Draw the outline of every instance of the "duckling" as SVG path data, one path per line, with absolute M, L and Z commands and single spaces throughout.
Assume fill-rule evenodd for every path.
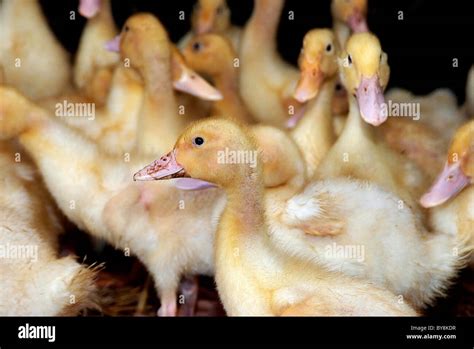
M 138 119 L 135 150 L 144 154 L 149 153 L 154 153 L 168 145 L 173 144 L 175 136 L 190 120 L 182 117 L 179 113 L 177 102 L 173 89 L 172 78 L 172 54 L 179 52 L 172 48 L 166 31 L 157 18 L 150 14 L 143 13 L 131 16 L 124 25 L 120 38 L 120 50 L 122 57 L 130 59 L 131 66 L 139 72 L 145 84 L 143 101 Z M 196 73 L 190 76 L 183 74 L 187 81 L 177 80 L 183 84 L 197 85 L 196 91 L 202 90 L 206 92 L 211 91 L 210 99 L 217 99 L 222 98 L 219 92 L 212 88 L 202 79 L 197 79 Z M 202 89 L 203 84 L 208 90 Z
M 226 201 L 222 191 L 210 188 L 204 191 L 181 191 L 174 183 L 158 185 L 132 183 L 130 179 L 134 171 L 149 162 L 151 158 L 131 152 L 129 162 L 122 156 L 113 156 L 104 152 L 98 145 L 50 115 L 47 111 L 28 100 L 12 88 L 0 87 L 0 138 L 10 138 L 15 136 L 38 167 L 51 194 L 64 215 L 81 229 L 96 237 L 104 239 L 117 248 L 137 256 L 148 269 L 153 277 L 161 304 L 158 314 L 164 316 L 176 316 L 178 283 L 182 276 L 198 274 L 211 274 L 213 269 L 212 237 L 216 228 L 216 217 Z
M 302 49 L 299 60 L 301 76 L 294 94 L 295 99 L 302 103 L 310 101 L 302 117 L 291 131 L 291 135 L 303 152 L 307 168 L 308 178 L 313 178 L 320 162 L 335 142 L 335 134 L 333 124 L 331 101 L 334 95 L 338 69 L 337 56 L 338 49 L 334 34 L 328 29 L 315 29 L 310 31 L 305 35 Z
M 152 136 L 153 131 L 160 132 L 162 122 L 168 121 L 166 125 L 178 127 L 193 119 L 187 115 L 178 115 L 179 111 L 173 88 L 192 93 L 203 98 L 214 100 L 221 97 L 220 93 L 194 72 L 184 65 L 184 60 L 177 49 L 170 45 L 166 33 L 155 17 L 146 14 L 132 16 L 125 25 L 126 30 L 116 39 L 108 44 L 109 49 L 116 51 L 121 51 L 122 58 L 130 61 L 131 67 L 119 64 L 115 70 L 107 103 L 104 107 L 96 109 L 94 118 L 66 117 L 61 120 L 79 130 L 94 141 L 109 154 L 124 156 L 134 150 L 140 138 L 138 128 L 139 123 L 148 119 L 153 121 L 155 128 L 147 131 L 150 137 L 156 137 L 157 133 Z M 40 105 L 55 113 L 59 99 L 56 98 Z M 64 100 L 71 103 L 76 101 L 76 96 L 60 97 L 60 106 Z M 128 38 L 126 43 L 122 43 L 121 38 Z M 86 102 L 79 97 L 78 103 Z M 160 114 L 160 118 L 155 117 Z
M 333 19 L 334 32 L 335 32 L 340 47 L 345 47 L 347 41 L 352 33 L 369 32 L 366 19 L 367 13 L 367 0 L 332 0 L 331 5 L 331 12 Z
M 16 87 L 26 95 L 35 100 L 59 94 L 70 88 L 71 76 L 71 67 L 67 53 L 54 36 L 50 29 L 42 12 L 39 0 L 5 0 L 0 5 L 0 30 L 2 37 L 0 44 L 0 64 L 3 65 L 5 76 L 5 83 Z
M 301 106 L 292 96 L 295 87 L 299 77 L 299 73 L 297 69 L 282 60 L 277 51 L 276 38 L 279 18 L 284 6 L 284 0 L 254 0 L 255 7 L 252 15 L 245 27 L 242 35 L 240 51 L 240 93 L 248 109 L 257 121 L 279 127 L 284 127 L 288 118 L 300 110 Z
M 216 281 L 219 294 L 228 315 L 415 315 L 416 313 L 410 306 L 398 303 L 395 296 L 387 291 L 364 282 L 310 265 L 274 249 L 268 239 L 271 234 L 265 215 L 263 188 L 262 165 L 255 142 L 245 129 L 230 121 L 218 119 L 208 119 L 192 125 L 180 136 L 173 150 L 167 155 L 134 175 L 135 180 L 165 179 L 188 176 L 217 184 L 226 192 L 227 204 L 220 218 L 215 242 Z M 226 148 L 250 156 L 256 155 L 256 162 L 218 161 L 219 152 Z
M 400 197 L 407 205 L 413 209 L 417 208 L 417 199 L 423 191 L 426 182 L 424 174 L 413 163 L 394 152 L 377 140 L 373 130 L 368 124 L 377 126 L 386 121 L 387 116 L 383 109 L 384 103 L 383 91 L 388 82 L 390 71 L 387 61 L 387 55 L 382 51 L 379 40 L 371 33 L 359 33 L 351 36 L 347 44 L 346 49 L 339 60 L 340 74 L 344 86 L 351 95 L 349 103 L 350 111 L 343 131 L 334 145 L 318 167 L 317 175 L 321 178 L 332 178 L 340 176 L 346 176 L 366 180 L 378 184 Z
M 111 10 L 111 5 L 110 0 L 81 0 L 79 6 L 79 12 L 88 19 L 87 23 L 82 33 L 77 54 L 76 53 L 73 75 L 75 86 L 83 92 L 88 97 L 94 100 L 100 105 L 104 104 L 108 93 L 113 74 L 113 69 L 118 62 L 118 58 L 116 54 L 109 52 L 104 48 L 104 44 L 116 36 L 118 31 L 115 25 Z
M 470 121 L 458 129 L 454 137 L 448 152 L 447 160 L 444 168 L 428 192 L 421 197 L 420 202 L 423 207 L 430 208 L 430 222 L 432 226 L 439 230 L 452 235 L 462 235 L 469 239 L 469 245 L 471 252 L 474 245 L 474 185 L 472 187 L 474 175 L 474 121 Z M 471 257 L 470 266 L 474 265 L 474 259 Z
M 188 45 L 191 38 L 195 35 L 200 35 L 210 33 L 215 33 L 226 37 L 232 44 L 233 50 L 238 51 L 240 46 L 240 40 L 242 29 L 231 24 L 230 15 L 230 10 L 227 4 L 226 0 L 198 0 L 198 1 L 192 15 L 192 31 L 183 37 L 177 45 L 181 49 Z
M 41 185 L 41 180 L 26 155 L 21 153 L 20 148 L 2 140 L 0 144 L 0 166 L 1 172 L 0 189 L 2 193 L 0 200 L 0 271 L 2 277 L 0 291 L 0 316 L 54 316 L 63 315 L 72 316 L 87 308 L 96 307 L 95 271 L 79 264 L 71 257 L 58 258 L 58 236 L 62 229 L 55 211 Z M 15 162 L 15 154 L 21 154 L 21 162 Z
M 234 64 L 237 56 L 230 42 L 225 37 L 215 34 L 199 35 L 189 40 L 188 44 L 183 49 L 183 54 L 190 67 L 199 73 L 210 77 L 216 87 L 223 95 L 223 99 L 214 102 L 210 115 L 216 115 L 246 123 L 252 123 L 253 119 L 246 107 L 240 96 L 238 84 L 239 85 L 237 68 Z

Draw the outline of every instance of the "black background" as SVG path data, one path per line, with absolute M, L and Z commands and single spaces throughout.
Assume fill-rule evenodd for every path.
M 392 70 L 390 85 L 406 88 L 418 94 L 425 94 L 439 87 L 447 87 L 453 89 L 457 95 L 461 104 L 464 100 L 464 94 L 467 72 L 474 61 L 473 35 L 474 13 L 468 1 L 462 0 L 441 1 L 427 0 L 369 0 L 368 24 L 370 29 L 380 38 L 383 47 L 389 56 L 389 63 Z M 280 24 L 278 39 L 279 49 L 284 58 L 291 62 L 295 63 L 300 50 L 303 36 L 311 28 L 331 26 L 330 0 L 288 0 Z M 118 26 L 122 26 L 127 17 L 136 12 L 146 11 L 154 13 L 163 23 L 168 30 L 173 41 L 179 40 L 190 28 L 189 20 L 195 0 L 112 0 L 113 14 Z M 86 20 L 77 14 L 75 21 L 69 20 L 69 11 L 77 10 L 78 0 L 40 0 L 52 29 L 67 49 L 73 53 L 77 50 L 80 35 Z M 229 0 L 233 22 L 242 26 L 250 16 L 253 6 L 253 0 Z M 295 20 L 291 22 L 285 14 L 290 10 L 295 12 Z M 178 17 L 179 11 L 186 11 L 186 21 L 180 21 Z M 452 67 L 453 58 L 458 58 L 459 68 Z M 398 20 L 398 11 L 403 11 L 404 21 Z

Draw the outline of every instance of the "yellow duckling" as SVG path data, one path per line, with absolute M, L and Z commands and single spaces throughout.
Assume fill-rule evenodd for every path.
M 246 107 L 240 96 L 238 76 L 238 67 L 235 66 L 237 56 L 230 42 L 222 36 L 215 34 L 206 34 L 197 36 L 189 40 L 189 42 L 183 49 L 183 53 L 189 66 L 200 74 L 210 77 L 215 86 L 223 96 L 223 98 L 213 103 L 210 115 L 219 116 L 236 120 L 246 123 L 252 123 L 253 119 Z
M 367 0 L 332 0 L 331 5 L 331 11 L 333 19 L 333 28 L 339 43 L 340 47 L 345 47 L 347 41 L 352 33 L 369 32 L 366 19 L 367 13 Z
M 301 106 L 292 96 L 295 87 L 299 76 L 298 70 L 282 60 L 277 51 L 276 37 L 279 20 L 284 4 L 284 0 L 254 0 L 254 12 L 245 27 L 242 35 L 240 51 L 240 93 L 249 110 L 257 121 L 279 127 L 284 127 L 289 117 L 297 113 Z
M 377 126 L 386 121 L 387 114 L 384 110 L 384 100 L 383 91 L 388 82 L 390 71 L 387 61 L 387 56 L 382 50 L 379 40 L 373 35 L 369 33 L 359 33 L 352 36 L 349 40 L 346 47 L 339 60 L 341 80 L 351 97 L 349 101 L 350 109 L 347 121 L 341 134 L 336 142 L 318 168 L 318 175 L 323 178 L 332 178 L 340 176 L 348 176 L 373 182 L 394 193 L 402 199 L 413 209 L 417 207 L 416 199 L 422 194 L 426 182 L 423 173 L 413 164 L 378 141 L 370 124 Z
M 303 47 L 299 60 L 301 76 L 294 94 L 295 98 L 302 103 L 310 101 L 306 107 L 303 115 L 291 132 L 292 137 L 302 151 L 306 162 L 308 178 L 313 178 L 319 164 L 335 142 L 335 134 L 333 124 L 332 107 L 331 103 L 334 95 L 338 69 L 337 58 L 338 49 L 335 37 L 330 29 L 314 29 L 307 33 L 304 38 Z
M 118 61 L 117 55 L 106 50 L 104 44 L 117 35 L 118 30 L 115 25 L 111 10 L 111 5 L 110 0 L 80 0 L 79 8 L 79 12 L 88 19 L 87 23 L 82 33 L 77 54 L 76 53 L 73 75 L 75 85 L 83 93 L 100 105 L 105 103 L 113 76 L 113 69 Z
M 471 251 L 474 246 L 474 186 L 472 186 L 474 179 L 474 121 L 470 121 L 461 127 L 456 133 L 450 146 L 446 163 L 444 168 L 429 191 L 420 200 L 423 207 L 430 208 L 430 222 L 435 229 L 454 235 L 462 235 L 469 238 Z M 471 258 L 471 266 L 474 262 Z
M 271 233 L 265 217 L 262 170 L 256 144 L 246 131 L 234 123 L 223 120 L 206 120 L 190 126 L 179 138 L 172 152 L 136 174 L 134 179 L 165 179 L 188 176 L 216 183 L 223 188 L 227 196 L 227 203 L 218 225 L 215 250 L 216 266 L 216 282 L 220 296 L 228 315 L 411 315 L 417 314 L 406 304 L 398 304 L 394 295 L 387 291 L 339 274 L 325 271 L 324 268 L 315 268 L 288 255 L 284 255 L 273 248 L 269 240 Z M 230 151 L 238 151 L 245 157 L 257 156 L 255 162 L 241 161 L 226 161 L 220 157 L 226 149 Z
M 230 10 L 227 4 L 226 0 L 198 0 L 198 1 L 192 15 L 192 31 L 185 36 L 178 44 L 178 47 L 182 49 L 189 44 L 189 42 L 194 35 L 200 35 L 210 33 L 215 33 L 226 37 L 231 43 L 234 50 L 238 52 L 240 45 L 240 40 L 242 29 L 231 24 L 230 15 Z
M 67 53 L 54 36 L 47 23 L 38 0 L 4 0 L 0 5 L 0 31 L 1 35 L 0 46 L 0 63 L 4 67 L 5 83 L 18 88 L 22 93 L 35 100 L 60 94 L 70 87 L 71 79 L 71 66 Z

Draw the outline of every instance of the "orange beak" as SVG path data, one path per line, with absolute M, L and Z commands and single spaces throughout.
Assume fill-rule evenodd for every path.
M 301 76 L 293 96 L 298 102 L 303 103 L 314 98 L 318 95 L 320 87 L 324 79 L 324 75 L 317 63 L 310 63 L 305 60 L 301 66 Z

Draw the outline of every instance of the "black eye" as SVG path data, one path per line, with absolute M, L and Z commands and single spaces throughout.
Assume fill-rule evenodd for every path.
M 202 146 L 204 143 L 204 139 L 201 137 L 195 137 L 193 140 L 193 144 L 197 146 Z
M 124 31 L 127 32 L 129 31 L 129 27 L 127 24 L 124 28 Z
M 193 51 L 198 52 L 202 49 L 203 45 L 199 42 L 197 41 L 193 43 L 192 47 Z
M 223 6 L 219 6 L 218 8 L 217 6 L 216 13 L 220 15 L 221 14 L 223 13 L 225 9 L 224 8 Z
M 332 50 L 332 45 L 330 44 L 329 43 L 326 47 L 326 51 L 329 52 Z
M 352 60 L 351 55 L 348 55 L 348 62 L 350 66 L 352 64 Z

